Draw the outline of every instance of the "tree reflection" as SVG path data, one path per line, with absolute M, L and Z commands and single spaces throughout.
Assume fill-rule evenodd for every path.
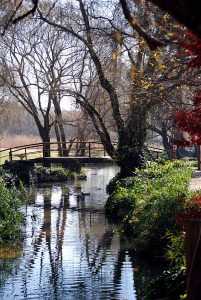
M 107 250 L 109 250 L 111 248 L 112 240 L 114 234 L 112 230 L 109 230 L 105 232 L 102 237 L 98 242 L 98 244 L 95 250 L 90 254 L 91 251 L 88 249 L 91 249 L 90 240 L 89 235 L 86 235 L 86 238 L 85 243 L 87 260 L 89 268 L 94 274 L 98 274 L 103 264 L 106 260 L 107 256 Z
M 25 253 L 19 273 L 21 277 L 20 282 L 20 293 L 21 298 L 27 298 L 34 294 L 41 299 L 66 299 L 71 300 L 84 299 L 91 299 L 92 295 L 94 299 L 124 299 L 122 290 L 127 283 L 130 286 L 125 288 L 131 293 L 128 299 L 134 299 L 133 282 L 133 266 L 130 260 L 130 252 L 125 247 L 125 243 L 120 240 L 113 227 L 108 224 L 102 211 L 91 209 L 87 199 L 78 201 L 75 195 L 69 195 L 69 190 L 64 184 L 63 186 L 41 185 L 36 193 L 32 191 L 35 201 L 32 201 L 32 209 L 37 208 L 39 213 L 38 224 L 31 235 L 28 244 L 25 248 Z M 28 232 L 32 232 L 30 223 L 29 228 Z
M 67 210 L 69 207 L 69 198 L 67 194 L 63 194 L 63 195 L 60 201 L 57 214 L 57 218 L 55 222 L 56 224 L 56 242 L 54 247 L 52 244 L 51 236 L 52 234 L 52 222 L 51 199 L 51 195 L 44 196 L 44 230 L 46 238 L 46 244 L 48 248 L 50 265 L 51 269 L 50 281 L 53 286 L 53 290 L 56 297 L 59 287 L 59 276 L 63 274 L 62 265 L 62 247 L 64 239 L 64 235 L 67 217 Z M 42 275 L 42 269 L 41 272 Z
M 32 249 L 33 249 L 26 259 L 26 267 L 23 271 L 22 277 L 23 285 L 23 293 L 25 298 L 27 295 L 27 283 L 29 280 L 30 273 L 34 267 L 38 268 L 38 264 L 40 269 L 39 281 L 39 285 L 43 284 L 42 283 L 44 274 L 46 274 L 47 263 L 46 258 L 46 247 L 48 252 L 49 260 L 48 264 L 50 267 L 49 282 L 52 286 L 54 294 L 56 298 L 58 292 L 59 276 L 62 275 L 62 248 L 67 217 L 67 210 L 69 207 L 69 201 L 68 197 L 62 197 L 59 202 L 59 205 L 57 209 L 53 208 L 51 204 L 52 192 L 52 187 L 44 187 L 46 186 L 40 188 L 40 194 L 43 193 L 43 199 L 44 203 L 43 208 L 43 221 L 39 232 L 37 237 L 33 238 Z M 56 229 L 56 240 L 53 244 L 52 232 L 54 225 Z M 52 220 L 53 218 L 52 213 L 54 212 L 54 223 Z M 52 289 L 49 289 L 50 294 Z

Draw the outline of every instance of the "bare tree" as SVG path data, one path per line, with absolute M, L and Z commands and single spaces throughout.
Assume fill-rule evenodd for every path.
M 43 142 L 50 143 L 50 128 L 56 123 L 58 124 L 62 155 L 69 155 L 66 146 L 66 139 L 62 119 L 62 115 L 60 103 L 63 98 L 59 91 L 63 84 L 67 84 L 71 64 L 68 59 L 68 50 L 66 38 L 62 36 L 62 33 L 57 32 L 45 24 L 41 27 L 40 21 L 34 23 L 27 21 L 25 30 L 25 24 L 21 22 L 16 28 L 16 31 L 9 31 L 3 38 L 3 46 L 6 52 L 6 60 L 3 54 L 0 59 L 2 71 L 1 78 L 10 94 L 31 114 L 35 121 Z M 49 145 L 46 143 L 45 155 L 49 157 Z M 52 114 L 51 109 L 53 103 L 56 119 Z
M 10 103 L 7 102 L 9 101 L 1 101 L 0 104 L 0 116 L 1 114 L 0 123 L 0 141 L 5 138 L 9 130 L 12 125 L 13 119 L 10 113 Z
M 53 88 L 48 90 L 44 83 L 44 76 L 41 70 L 38 79 L 42 77 L 40 92 L 52 99 L 49 103 L 57 101 L 58 97 L 71 96 L 82 109 L 87 112 L 107 152 L 117 163 L 120 167 L 122 176 L 130 175 L 136 167 L 141 167 L 144 161 L 143 153 L 149 118 L 156 105 L 164 101 L 164 88 L 173 89 L 183 81 L 184 67 L 177 59 L 177 64 L 171 65 L 169 63 L 177 53 L 174 46 L 163 47 L 163 51 L 157 47 L 165 44 L 159 42 L 170 33 L 172 41 L 178 41 L 178 33 L 183 34 L 182 29 L 177 25 L 170 31 L 172 25 L 167 22 L 167 16 L 158 11 L 155 7 L 149 4 L 133 5 L 129 2 L 129 7 L 126 1 L 117 1 L 107 1 L 108 9 L 103 12 L 106 2 L 86 1 L 78 0 L 75 4 L 70 1 L 61 2 L 56 5 L 51 1 L 42 4 L 38 10 L 40 18 L 57 30 L 55 34 L 63 33 L 63 38 L 71 41 L 70 47 L 65 54 L 66 59 L 71 58 L 71 64 L 68 63 L 69 79 L 63 84 L 50 80 Z M 113 136 L 110 128 L 117 138 L 117 149 L 113 144 Z M 119 72 L 115 79 L 111 74 L 114 69 Z M 54 80 L 55 75 L 49 66 L 48 71 Z M 27 51 L 22 61 L 27 60 Z M 155 52 L 149 50 L 158 48 Z M 44 56 L 42 62 L 45 66 Z M 38 61 L 34 67 L 38 66 Z
M 95 1 L 84 2 L 80 0 L 76 6 L 67 3 L 65 7 L 60 6 L 56 7 L 52 19 L 50 14 L 46 17 L 47 12 L 40 11 L 40 18 L 55 28 L 64 32 L 69 36 L 73 36 L 75 41 L 82 51 L 80 50 L 79 56 L 82 56 L 82 65 L 77 67 L 76 72 L 73 73 L 74 77 L 74 89 L 68 86 L 65 90 L 86 110 L 92 121 L 108 154 L 115 160 L 120 167 L 122 176 L 127 176 L 131 174 L 136 167 L 141 167 L 144 161 L 144 157 L 143 153 L 147 130 L 147 122 L 151 112 L 158 103 L 163 101 L 163 96 L 164 82 L 168 85 L 174 86 L 183 73 L 182 67 L 176 72 L 175 64 L 170 70 L 165 64 L 170 60 L 172 60 L 175 53 L 174 49 L 163 48 L 167 55 L 160 54 L 160 49 L 155 52 L 150 52 L 143 39 L 137 35 L 126 21 L 117 1 L 113 3 L 108 2 L 108 9 L 103 16 L 101 5 L 106 5 L 101 3 L 97 6 Z M 144 28 L 149 28 L 149 23 L 155 23 L 152 32 L 153 39 L 155 34 L 157 38 L 160 34 L 164 35 L 165 29 L 168 33 L 169 28 L 165 21 L 164 16 L 156 11 L 135 7 L 133 13 L 137 19 L 138 14 L 144 15 Z M 102 95 L 108 99 L 110 114 L 117 138 L 117 148 L 114 147 L 110 132 L 97 103 L 93 101 L 93 88 L 95 81 L 103 91 Z M 113 82 L 111 78 L 111 58 L 115 59 L 118 56 L 121 51 L 121 57 L 117 62 L 119 70 L 123 67 L 125 69 L 118 74 L 119 79 Z M 119 86 L 120 79 L 124 85 Z
M 0 22 L 1 34 L 4 35 L 6 31 L 12 24 L 16 24 L 18 21 L 22 20 L 30 15 L 34 15 L 36 11 L 38 4 L 39 0 L 23 1 L 25 0 L 1 0 L 0 3 L 0 9 L 1 13 Z

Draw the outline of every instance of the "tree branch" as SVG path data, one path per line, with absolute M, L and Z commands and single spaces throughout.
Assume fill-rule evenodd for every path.
M 165 45 L 165 43 L 154 38 L 147 33 L 136 21 L 131 14 L 130 10 L 126 1 L 127 0 L 120 0 L 120 4 L 121 4 L 124 15 L 126 19 L 134 30 L 136 30 L 140 36 L 144 38 L 148 45 L 151 50 L 156 50 L 157 48 Z

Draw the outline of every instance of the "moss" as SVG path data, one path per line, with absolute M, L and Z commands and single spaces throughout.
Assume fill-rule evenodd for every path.
M 38 167 L 35 167 L 34 172 L 36 179 L 36 181 L 41 182 L 52 182 L 65 181 L 69 179 L 74 179 L 74 173 L 68 169 L 67 168 L 57 167 L 49 168 L 40 166 L 36 166 Z

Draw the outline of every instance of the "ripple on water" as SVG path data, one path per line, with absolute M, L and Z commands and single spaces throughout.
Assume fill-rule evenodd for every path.
M 13 299 L 68 300 L 121 300 L 125 299 L 130 300 L 136 299 L 134 287 L 133 268 L 129 255 L 125 252 L 113 225 L 109 225 L 102 211 L 106 197 L 105 186 L 117 171 L 112 167 L 103 168 L 91 167 L 86 169 L 87 181 L 75 182 L 76 189 L 69 183 L 50 185 L 42 185 L 34 188 L 30 188 L 30 192 L 34 197 L 27 209 L 26 239 L 22 250 L 11 255 L 10 250 L 6 250 L 7 256 L 2 257 L 4 262 L 7 262 L 7 269 L 1 269 L 0 294 L 0 299 Z M 90 193 L 83 201 L 77 201 L 76 193 L 81 191 Z M 69 200 L 63 197 L 70 190 Z

